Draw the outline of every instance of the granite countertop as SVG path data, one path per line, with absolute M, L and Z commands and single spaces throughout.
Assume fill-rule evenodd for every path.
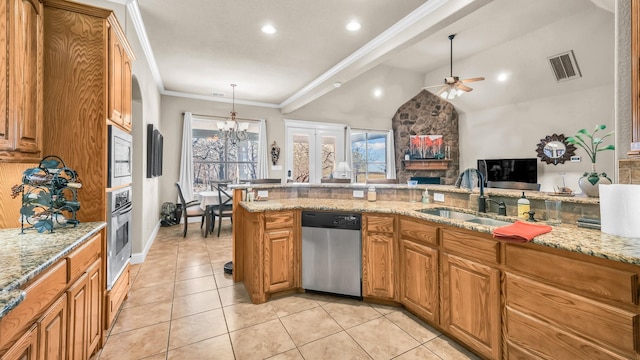
M 29 230 L 22 234 L 20 228 L 0 229 L 0 272 L 0 319 L 25 299 L 25 292 L 20 289 L 25 284 L 76 248 L 106 226 L 106 222 L 87 222 L 79 224 L 75 227 L 66 227 L 56 228 L 53 233 L 39 233 L 33 230 Z
M 497 227 L 478 224 L 422 213 L 415 210 L 431 207 L 450 207 L 435 203 L 426 204 L 395 201 L 381 201 L 371 202 L 360 200 L 326 199 L 308 198 L 298 198 L 294 199 L 285 199 L 249 202 L 240 202 L 241 206 L 251 212 L 293 209 L 354 212 L 373 212 L 405 215 L 434 222 L 455 226 L 466 229 L 490 234 Z M 602 233 L 600 230 L 596 230 L 581 228 L 571 224 L 552 225 L 552 231 L 534 238 L 531 242 L 537 244 L 625 263 L 640 265 L 640 238 L 629 238 Z M 501 220 L 516 221 L 516 218 L 499 216 L 494 213 L 486 213 L 481 215 Z M 461 209 L 455 210 L 477 214 L 477 212 Z

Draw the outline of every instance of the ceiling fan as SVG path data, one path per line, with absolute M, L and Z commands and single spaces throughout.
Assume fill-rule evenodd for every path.
M 450 76 L 444 79 L 444 85 L 434 85 L 421 88 L 424 89 L 428 89 L 440 86 L 441 88 L 434 94 L 446 99 L 453 99 L 457 96 L 459 96 L 464 92 L 469 92 L 474 90 L 470 87 L 463 84 L 466 83 L 485 80 L 485 77 L 478 77 L 460 80 L 458 76 L 453 76 L 452 65 L 453 41 L 455 34 L 453 34 L 448 36 L 451 44 L 450 47 Z

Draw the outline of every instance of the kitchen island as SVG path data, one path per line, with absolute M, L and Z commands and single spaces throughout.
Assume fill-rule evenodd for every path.
M 104 222 L 87 222 L 72 226 L 55 228 L 53 233 L 39 233 L 33 230 L 7 229 L 0 230 L 0 246 L 3 250 L 0 257 L 0 356 L 10 358 L 24 354 L 42 353 L 44 358 L 51 356 L 58 358 L 88 358 L 100 345 L 102 341 L 104 283 Z
M 578 227 L 570 220 L 574 214 L 565 214 L 562 224 L 553 226 L 551 232 L 535 237 L 530 243 L 516 243 L 494 238 L 491 234 L 495 227 L 423 213 L 416 210 L 427 208 L 451 208 L 477 216 L 513 222 L 517 218 L 490 213 L 477 215 L 477 193 L 462 189 L 435 187 L 428 191 L 445 193 L 445 202 L 412 203 L 403 199 L 403 186 L 390 187 L 400 201 L 394 200 L 370 202 L 350 197 L 353 188 L 317 187 L 311 186 L 306 190 L 285 188 L 282 197 L 271 187 L 267 201 L 240 202 L 242 189 L 238 189 L 234 218 L 234 280 L 243 282 L 253 302 L 260 303 L 291 291 L 301 291 L 301 230 L 300 215 L 303 210 L 362 213 L 362 297 L 366 301 L 402 306 L 484 358 L 497 359 L 542 357 L 553 358 L 590 358 L 613 359 L 640 358 L 640 309 L 639 305 L 640 251 L 639 239 L 625 238 Z M 597 217 L 599 204 L 596 198 L 562 198 L 568 210 Z M 514 210 L 519 193 L 491 189 L 487 194 L 494 199 L 500 197 Z M 539 209 L 545 198 L 558 198 L 541 193 L 527 193 L 534 209 Z

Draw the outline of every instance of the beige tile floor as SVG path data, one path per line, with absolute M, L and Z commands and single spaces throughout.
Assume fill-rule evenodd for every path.
M 311 294 L 294 294 L 274 299 L 262 305 L 251 304 L 242 283 L 234 284 L 230 276 L 223 273 L 223 264 L 231 259 L 230 222 L 223 222 L 223 235 L 203 238 L 197 225 L 191 224 L 187 238 L 182 238 L 182 226 L 161 228 L 144 263 L 132 267 L 132 289 L 107 337 L 105 347 L 94 356 L 93 360 L 158 359 L 372 359 L 479 359 L 471 353 L 401 308 L 382 306 L 344 298 Z

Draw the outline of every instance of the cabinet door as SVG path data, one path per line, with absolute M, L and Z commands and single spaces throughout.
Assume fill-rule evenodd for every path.
M 42 103 L 42 58 L 43 36 L 43 4 L 38 0 L 15 0 L 16 12 L 14 18 L 16 22 L 15 31 L 14 73 L 15 78 L 10 82 L 17 87 L 13 93 L 12 104 L 19 113 L 14 115 L 17 122 L 16 150 L 23 152 L 40 154 L 40 138 L 39 133 L 41 125 Z
M 0 128 L 0 150 L 17 151 L 20 155 L 14 154 L 6 157 L 13 159 L 40 159 L 43 102 L 42 104 L 43 4 L 38 0 L 5 0 L 0 6 L 0 10 L 3 18 L 0 22 L 0 44 L 1 48 L 8 52 L 3 53 L 0 62 L 0 102 L 1 123 Z
M 39 322 L 39 360 L 62 360 L 66 359 L 66 346 L 67 336 L 66 332 L 67 316 L 67 307 L 66 305 L 67 299 L 64 293 L 48 310 Z
M 438 251 L 427 246 L 408 240 L 402 239 L 400 255 L 401 259 L 401 301 L 404 306 L 420 315 L 425 319 L 436 324 L 439 322 L 438 279 Z
M 70 287 L 67 293 L 69 303 L 68 307 L 69 313 L 69 332 L 68 345 L 69 359 L 86 359 L 87 330 L 88 308 L 88 302 L 89 300 L 87 274 L 85 273 Z
M 123 127 L 130 130 L 132 126 L 132 69 L 132 65 L 131 61 L 125 51 L 123 54 L 124 59 L 123 63 L 122 76 L 122 115 Z
M 294 257 L 295 259 L 293 229 L 266 230 L 264 237 L 264 244 L 265 248 L 264 259 L 265 271 L 264 273 L 265 287 L 266 292 L 273 292 L 292 288 L 295 286 L 294 271 Z
M 126 54 L 124 48 L 112 28 L 109 32 L 109 90 L 109 103 L 108 117 L 114 122 L 122 125 L 123 106 L 122 102 L 123 86 L 123 76 L 122 72 Z
M 394 261 L 394 238 L 392 234 L 382 233 L 366 233 L 363 239 L 363 295 L 382 299 L 395 300 Z
M 442 311 L 441 326 L 454 336 L 487 358 L 499 359 L 501 354 L 500 291 L 500 278 L 498 270 L 474 261 L 443 253 L 442 258 Z
M 0 357 L 0 360 L 37 360 L 37 352 L 38 332 L 37 324 L 34 324 L 32 328 L 25 332 L 25 333 L 5 354 Z
M 100 258 L 87 269 L 87 292 L 88 296 L 87 309 L 87 333 L 88 337 L 87 342 L 87 356 L 91 356 L 94 351 L 101 345 L 102 335 L 102 306 L 103 300 L 102 277 L 102 262 Z

